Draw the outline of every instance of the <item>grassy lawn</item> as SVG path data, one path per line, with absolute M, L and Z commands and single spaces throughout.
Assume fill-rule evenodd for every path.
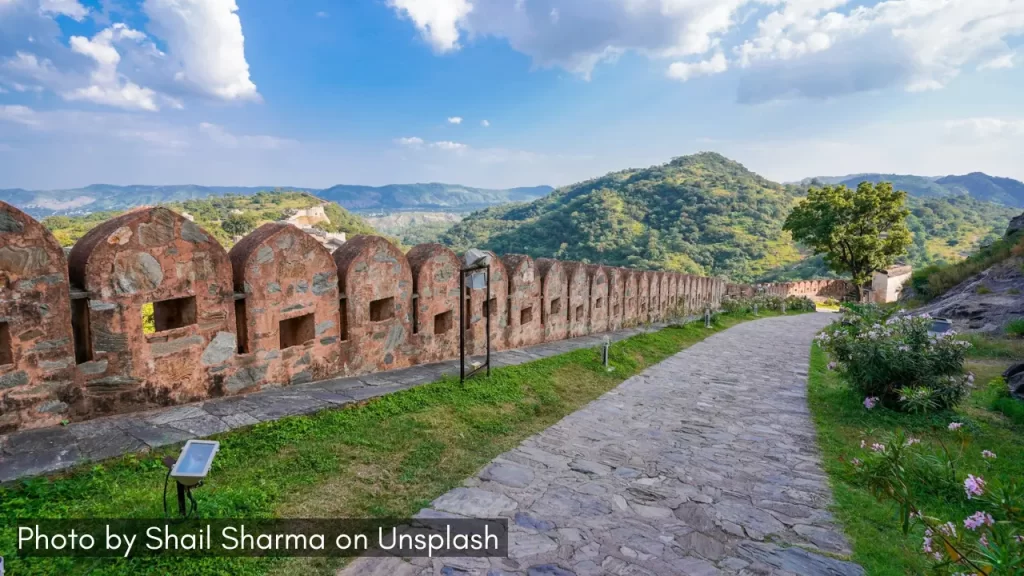
M 357 406 L 289 418 L 215 436 L 222 444 L 207 485 L 196 492 L 203 518 L 302 517 L 409 517 L 492 459 L 606 392 L 630 376 L 713 333 L 753 318 L 749 315 L 720 315 L 709 330 L 699 322 L 640 335 L 611 345 L 611 362 L 617 369 L 610 373 L 603 370 L 598 349 L 585 349 L 515 367 L 496 369 L 490 380 L 476 379 L 463 386 L 453 378 L 378 398 Z M 12 488 L 0 488 L 0 518 L 162 518 L 163 456 L 177 453 L 177 447 L 115 459 L 78 469 L 56 478 L 30 480 Z M 10 574 L 288 574 L 329 574 L 344 562 L 338 559 L 301 559 L 273 560 L 246 558 L 178 559 L 14 559 L 15 529 L 10 521 L 0 524 L 0 555 L 7 557 Z
M 883 432 L 900 429 L 921 440 L 924 447 L 939 453 L 942 442 L 954 452 L 962 448 L 956 436 L 946 428 L 950 422 L 962 422 L 966 431 L 960 474 L 983 474 L 986 479 L 1010 483 L 1024 478 L 1024 411 L 1014 399 L 1001 398 L 999 387 L 985 384 L 1005 370 L 1017 348 L 1013 343 L 990 342 L 968 361 L 968 369 L 975 373 L 978 386 L 967 400 L 955 410 L 921 415 L 904 414 L 878 407 L 868 412 L 862 404 L 863 398 L 827 367 L 828 357 L 817 345 L 813 346 L 809 379 L 809 401 L 823 455 L 824 465 L 830 477 L 836 502 L 835 513 L 844 526 L 853 546 L 853 560 L 861 564 L 869 575 L 925 574 L 928 566 L 921 553 L 922 534 L 919 528 L 906 538 L 901 531 L 894 504 L 880 502 L 853 480 L 848 462 L 864 454 L 859 442 L 864 438 L 870 443 Z M 948 519 L 962 526 L 961 521 L 976 510 L 965 497 L 962 490 L 943 493 L 921 486 L 915 500 L 924 513 Z M 999 457 L 990 463 L 981 458 L 981 450 L 992 450 Z M 1012 407 L 1000 409 L 1006 403 Z

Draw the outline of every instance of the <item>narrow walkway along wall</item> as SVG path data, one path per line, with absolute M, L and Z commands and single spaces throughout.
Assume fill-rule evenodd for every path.
M 717 307 L 723 294 L 754 292 L 756 288 L 670 272 L 648 272 L 515 255 L 492 256 L 490 293 L 481 285 L 459 293 L 460 258 L 446 247 L 434 244 L 417 246 L 406 255 L 382 237 L 355 236 L 332 254 L 317 241 L 291 224 L 267 223 L 240 241 L 229 253 L 200 226 L 165 208 L 140 208 L 98 225 L 77 242 L 67 259 L 53 236 L 31 217 L 0 201 L 0 434 L 107 414 L 175 404 L 338 376 L 356 375 L 457 358 L 459 329 L 467 328 L 467 353 L 484 354 L 486 317 L 490 316 L 493 351 L 629 327 L 670 317 L 682 307 L 690 314 Z M 770 292 L 838 292 L 836 281 L 765 286 Z

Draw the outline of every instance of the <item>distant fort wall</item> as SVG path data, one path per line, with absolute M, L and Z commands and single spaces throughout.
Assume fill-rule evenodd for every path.
M 752 297 L 758 294 L 762 294 L 786 297 L 792 296 L 807 297 L 815 301 L 823 301 L 829 299 L 841 300 L 856 293 L 853 283 L 848 280 L 840 279 L 822 279 L 781 283 L 765 284 L 727 284 L 725 294 L 729 296 L 744 297 Z
M 483 354 L 489 315 L 492 349 L 501 350 L 666 320 L 718 308 L 725 294 L 755 292 L 756 287 L 728 284 L 722 279 L 508 255 L 492 255 L 490 293 L 478 285 L 459 290 L 460 258 L 444 245 L 419 245 L 406 254 L 380 236 L 355 236 L 332 253 L 314 238 L 288 222 L 264 224 L 226 251 L 213 236 L 186 217 L 162 207 L 136 209 L 97 226 L 78 241 L 67 256 L 44 226 L 13 206 L 0 201 L 0 434 L 111 414 L 179 404 L 340 376 L 356 375 L 457 358 L 460 327 L 467 330 L 467 353 Z M 841 280 L 761 286 L 771 293 L 838 297 L 843 293 Z

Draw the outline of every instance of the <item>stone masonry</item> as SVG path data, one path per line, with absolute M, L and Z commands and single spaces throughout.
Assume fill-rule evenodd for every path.
M 49 232 L 29 216 L 12 206 L 0 202 L 0 435 L 22 427 L 29 428 L 58 424 L 68 410 L 68 403 L 73 402 L 75 354 L 70 334 L 71 316 L 66 260 L 60 246 Z
M 839 559 L 850 554 L 849 544 L 827 510 L 832 496 L 820 463 L 806 400 L 806 385 L 811 337 L 831 320 L 829 314 L 806 314 L 748 322 L 712 336 L 636 376 L 493 461 L 459 487 L 437 498 L 420 516 L 505 517 L 510 525 L 509 558 L 484 559 L 450 558 L 360 558 L 341 572 L 342 576 L 451 574 L 529 576 L 773 574 L 796 576 L 854 576 L 864 574 L 858 565 Z
M 543 259 L 536 263 L 526 255 L 492 255 L 491 292 L 473 287 L 458 295 L 460 259 L 448 249 L 437 245 L 418 246 L 406 254 L 380 236 L 356 236 L 331 253 L 307 233 L 285 223 L 266 224 L 238 242 L 230 254 L 207 232 L 191 220 L 162 207 L 136 209 L 92 228 L 66 257 L 53 236 L 34 219 L 0 201 L 0 435 L 110 414 L 169 406 L 341 376 L 362 375 L 457 357 L 459 328 L 466 328 L 468 354 L 483 355 L 485 318 L 491 318 L 492 351 L 515 348 L 620 329 L 666 318 L 674 287 L 692 315 L 717 306 L 725 281 L 666 272 L 648 272 Z M 729 285 L 731 291 L 752 292 L 751 286 Z

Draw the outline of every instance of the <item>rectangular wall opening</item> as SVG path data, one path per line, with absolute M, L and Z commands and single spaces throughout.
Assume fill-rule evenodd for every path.
M 601 309 L 603 306 L 603 298 L 599 297 L 596 301 L 595 306 L 596 309 Z
M 240 355 L 248 353 L 248 345 L 246 301 L 243 298 L 234 302 L 235 307 L 236 325 L 237 351 Z
M 495 317 L 497 310 L 497 303 L 496 298 L 491 298 L 484 303 L 484 314 L 488 316 Z
M 71 299 L 71 319 L 75 353 L 76 364 L 81 364 L 93 360 L 93 354 L 91 336 L 89 306 L 89 299 Z
M 414 297 L 413 301 L 412 310 L 412 328 L 413 334 L 418 334 L 420 330 L 419 329 L 419 305 L 418 298 Z
M 10 329 L 9 322 L 0 322 L 0 365 L 14 364 L 13 349 L 13 344 Z
M 434 316 L 434 323 L 433 330 L 435 335 L 444 334 L 452 330 L 454 323 L 453 312 L 450 310 Z
M 528 324 L 532 321 L 533 317 L 532 312 L 532 307 L 528 307 L 521 310 L 520 317 L 520 325 L 524 325 Z
M 339 301 L 339 313 L 340 319 L 339 323 L 340 333 L 339 337 L 342 342 L 348 340 L 348 323 L 347 298 L 341 298 Z
M 279 326 L 280 349 L 284 349 L 295 346 L 301 346 L 307 342 L 312 341 L 315 337 L 315 328 L 314 313 L 304 315 L 280 321 Z
M 510 296 L 507 300 L 507 305 L 506 309 L 507 313 L 507 326 L 509 327 L 513 326 L 513 313 L 512 300 Z
M 618 317 L 620 312 L 620 308 L 618 304 L 613 305 L 613 316 Z
M 197 317 L 196 300 L 194 296 L 165 300 L 144 304 L 142 308 L 143 332 L 147 334 L 175 329 L 197 324 Z
M 583 319 L 584 315 L 584 306 L 579 304 L 576 308 L 576 314 L 575 318 L 577 322 Z
M 383 321 L 391 319 L 395 317 L 395 311 L 394 298 L 392 297 L 372 301 L 369 306 L 370 312 L 370 322 L 376 322 Z
M 553 298 L 550 303 L 550 313 L 555 316 L 561 312 L 561 298 Z

